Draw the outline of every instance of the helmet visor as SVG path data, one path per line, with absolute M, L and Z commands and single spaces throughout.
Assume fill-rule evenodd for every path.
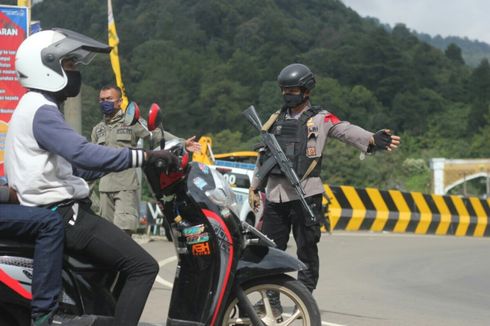
M 61 60 L 66 58 L 73 60 L 75 64 L 87 64 L 91 62 L 96 53 L 108 53 L 111 51 L 111 47 L 105 44 L 86 36 L 69 30 L 57 28 L 58 29 L 52 29 L 62 34 L 66 37 L 52 44 L 41 51 L 41 57 L 43 64 L 59 74 L 63 75 L 61 64 Z

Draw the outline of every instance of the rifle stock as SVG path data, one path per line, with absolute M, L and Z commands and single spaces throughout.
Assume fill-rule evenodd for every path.
M 279 144 L 274 134 L 269 133 L 265 130 L 262 130 L 262 124 L 253 105 L 252 105 L 242 112 L 247 119 L 260 133 L 261 139 L 266 147 L 267 146 L 279 167 L 293 187 L 298 195 L 301 203 L 305 209 L 312 223 L 316 223 L 316 218 L 313 212 L 305 200 L 305 193 L 300 181 L 296 173 L 292 167 L 292 162 L 287 158 Z M 262 179 L 275 166 L 270 164 L 267 167 L 267 171 L 263 171 L 263 169 L 259 169 Z

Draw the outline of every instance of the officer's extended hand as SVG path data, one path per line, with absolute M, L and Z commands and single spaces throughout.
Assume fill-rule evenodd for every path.
M 378 150 L 384 150 L 391 151 L 397 149 L 400 143 L 400 137 L 392 134 L 391 130 L 387 129 L 383 129 L 378 131 L 373 135 L 373 144 L 375 149 Z
M 201 151 L 201 145 L 200 143 L 195 141 L 196 136 L 192 136 L 192 137 L 187 139 L 185 142 L 185 149 L 189 152 L 197 152 Z
M 249 204 L 252 210 L 254 210 L 256 213 L 260 205 L 261 200 L 260 199 L 260 195 L 259 191 L 251 187 L 249 189 Z
M 178 170 L 178 159 L 175 155 L 168 151 L 164 150 L 160 150 L 156 151 L 145 151 L 145 165 L 151 164 L 156 166 L 158 168 L 167 172 L 172 172 Z

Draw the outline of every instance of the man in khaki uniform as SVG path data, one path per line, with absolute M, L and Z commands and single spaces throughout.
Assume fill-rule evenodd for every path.
M 262 231 L 275 241 L 279 249 L 285 250 L 291 229 L 297 245 L 297 256 L 308 268 L 298 273 L 298 278 L 311 292 L 316 288 L 319 274 L 319 263 L 317 243 L 321 236 L 319 220 L 323 218 L 322 197 L 324 190 L 320 174 L 322 157 L 327 138 L 336 138 L 359 149 L 362 153 L 370 153 L 376 150 L 393 150 L 397 148 L 400 138 L 386 129 L 373 133 L 344 121 L 340 121 L 336 116 L 320 107 L 313 107 L 309 100 L 310 91 L 315 87 L 314 75 L 307 66 L 300 64 L 292 64 L 285 67 L 277 77 L 283 94 L 284 104 L 281 110 L 273 114 L 264 126 L 267 131 L 273 133 L 285 154 L 289 158 L 306 194 L 306 199 L 317 219 L 311 220 L 303 208 L 296 192 L 277 164 L 273 167 L 265 178 L 259 180 L 258 175 L 265 175 L 260 169 L 262 164 L 272 156 L 266 147 L 261 149 L 250 191 L 250 203 L 253 208 L 259 207 L 259 191 L 265 189 L 266 199 Z M 277 314 L 281 310 L 278 299 L 272 293 L 269 300 Z M 259 301 L 258 310 L 262 309 Z
M 138 191 L 140 187 L 140 183 L 136 168 L 132 168 L 120 172 L 116 172 L 108 174 L 101 178 L 99 183 L 100 205 L 100 209 L 99 214 L 130 234 L 135 232 L 138 226 L 139 219 L 138 204 Z M 138 123 L 132 126 L 128 126 L 124 124 L 124 111 L 122 111 L 120 106 L 122 102 L 121 95 L 121 91 L 118 86 L 110 85 L 101 89 L 99 97 L 100 107 L 104 115 L 103 120 L 94 127 L 92 131 L 91 138 L 92 142 L 101 145 L 119 148 L 126 147 L 136 148 L 140 139 L 147 140 L 152 139 L 153 144 L 158 144 L 162 136 L 161 130 L 158 128 L 151 133 L 140 124 Z M 187 150 L 194 151 L 200 146 L 193 137 L 185 141 Z M 168 132 L 164 132 L 164 136 L 166 141 L 177 137 Z

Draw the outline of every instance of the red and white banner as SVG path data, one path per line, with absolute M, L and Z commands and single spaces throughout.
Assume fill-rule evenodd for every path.
M 3 164 L 5 139 L 10 118 L 25 90 L 18 81 L 15 70 L 15 55 L 19 46 L 29 33 L 28 26 L 28 8 L 24 7 L 8 6 L 0 5 L 0 176 L 4 176 L 4 169 Z

